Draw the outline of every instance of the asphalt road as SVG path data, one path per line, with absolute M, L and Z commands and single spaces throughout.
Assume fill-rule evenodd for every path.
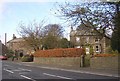
M 45 68 L 41 68 L 36 66 L 30 66 L 26 65 L 28 64 L 24 65 L 20 63 L 15 62 L 3 61 L 2 61 L 2 77 L 3 81 L 6 80 L 10 80 L 8 79 L 13 80 L 18 80 L 22 81 L 22 79 L 28 80 L 31 81 L 46 80 L 51 80 L 49 79 L 54 80 L 52 79 L 57 80 L 82 80 L 86 79 L 88 80 L 92 79 L 90 80 L 97 79 L 103 79 L 116 81 L 115 80 L 118 81 L 117 79 L 118 79 L 117 77 L 113 77 L 100 75 L 91 74 L 83 73 L 73 72 L 54 69 Z

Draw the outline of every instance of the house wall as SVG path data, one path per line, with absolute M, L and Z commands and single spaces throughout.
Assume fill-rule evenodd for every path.
M 7 48 L 4 44 L 3 45 L 1 41 L 0 44 L 0 55 L 5 54 L 6 54 L 7 50 Z
M 93 46 L 93 50 L 94 54 L 101 53 L 107 53 L 107 49 L 105 49 L 109 47 L 107 46 L 111 45 L 108 43 L 110 43 L 109 39 L 108 39 L 104 37 L 95 35 L 93 36 L 89 35 L 91 36 L 81 35 L 83 36 L 79 35 L 81 36 L 75 35 L 71 36 L 70 35 L 70 40 L 72 43 L 73 41 L 76 47 L 79 46 L 80 46 L 80 47 L 85 45 L 87 43 L 92 45 Z M 96 52 L 96 46 L 100 47 L 99 48 L 99 52 Z M 95 42 L 95 39 L 98 38 L 100 39 L 99 42 Z M 81 41 L 77 41 L 76 38 L 76 37 L 81 39 L 79 40 Z
M 7 52 L 7 48 L 3 43 L 2 45 L 2 54 L 6 54 Z
M 24 55 L 25 54 L 33 52 L 33 49 L 26 44 L 26 42 L 22 39 L 17 38 L 15 39 L 14 39 L 8 42 L 7 45 L 8 48 L 14 51 L 17 50 L 23 50 Z

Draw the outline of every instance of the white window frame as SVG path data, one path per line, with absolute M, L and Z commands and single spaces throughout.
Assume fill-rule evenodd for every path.
M 76 41 L 79 42 L 80 42 L 80 37 L 76 37 Z
M 99 45 L 95 46 L 97 54 L 99 52 L 100 52 L 99 46 L 97 46 Z M 97 47 L 98 47 L 98 48 L 97 49 Z
M 86 42 L 89 43 L 89 37 L 86 37 Z

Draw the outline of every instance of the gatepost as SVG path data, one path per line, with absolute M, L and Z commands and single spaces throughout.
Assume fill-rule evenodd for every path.
M 80 67 L 84 67 L 85 65 L 85 54 L 82 54 L 80 58 L 81 59 L 80 62 Z

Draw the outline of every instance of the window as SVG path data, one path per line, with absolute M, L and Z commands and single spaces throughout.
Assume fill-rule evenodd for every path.
M 76 48 L 80 48 L 80 46 L 76 46 Z
M 86 37 L 86 42 L 89 43 L 89 37 Z
M 99 46 L 96 46 L 96 52 L 99 52 Z
M 76 41 L 79 42 L 80 42 L 80 38 L 78 37 L 76 37 Z
M 99 39 L 97 38 L 95 38 L 95 43 L 99 43 Z
M 87 46 L 86 48 L 86 54 L 91 54 L 89 52 L 90 50 Z

